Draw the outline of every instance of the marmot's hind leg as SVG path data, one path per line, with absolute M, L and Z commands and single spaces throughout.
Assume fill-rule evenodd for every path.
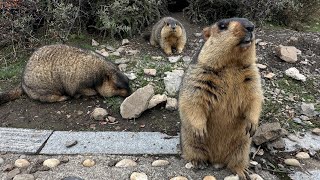
M 237 148 L 229 157 L 227 167 L 233 171 L 234 173 L 238 174 L 239 178 L 242 179 L 246 180 L 248 175 L 247 170 L 249 162 L 249 147 L 250 143 L 243 143 L 245 144 L 241 144 L 242 147 Z
M 24 84 L 22 84 L 23 89 L 28 96 L 33 99 L 38 100 L 42 102 L 59 102 L 64 101 L 68 99 L 70 98 L 67 96 L 62 95 L 60 92 L 48 92 L 48 90 L 40 89 L 36 89 L 30 88 Z
M 172 48 L 170 43 L 168 42 L 163 42 L 162 48 L 167 55 L 172 55 Z
M 39 96 L 39 100 L 42 102 L 61 102 L 66 100 L 70 98 L 68 96 L 64 96 L 51 94 L 49 95 L 45 95 Z
M 181 37 L 177 42 L 177 46 L 176 47 L 177 51 L 179 54 L 182 53 L 186 43 Z

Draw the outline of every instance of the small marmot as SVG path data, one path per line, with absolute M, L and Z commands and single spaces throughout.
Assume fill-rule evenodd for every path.
M 112 63 L 105 60 L 103 56 L 88 50 L 84 50 L 70 46 L 64 45 L 48 45 L 40 48 L 34 52 L 28 61 L 23 72 L 21 86 L 13 90 L 0 94 L 0 104 L 13 100 L 19 97 L 24 91 L 30 98 L 44 102 L 55 102 L 67 100 L 71 97 L 78 97 L 82 95 L 89 96 L 100 94 L 101 96 L 108 97 L 116 95 L 124 96 L 128 96 L 130 92 L 129 83 L 129 79 Z
M 263 94 L 260 79 L 260 75 L 255 63 L 256 59 L 256 54 L 254 36 L 254 26 L 251 22 L 244 18 L 222 19 L 210 27 L 205 28 L 203 31 L 206 41 L 202 48 L 196 61 L 190 65 L 185 75 L 179 95 L 179 110 L 181 121 L 181 135 L 182 155 L 186 160 L 190 161 L 196 166 L 200 167 L 208 162 L 215 164 L 224 164 L 231 170 L 239 175 L 242 179 L 246 179 L 249 160 L 249 151 L 252 137 L 257 128 L 263 100 Z
M 182 53 L 183 50 L 185 46 L 187 40 L 185 28 L 183 26 L 179 21 L 171 17 L 165 17 L 160 20 L 153 26 L 150 38 L 150 41 L 151 45 L 155 46 L 159 44 L 160 46 L 168 56 L 172 54 L 172 48 L 176 48 L 176 49 L 178 53 Z

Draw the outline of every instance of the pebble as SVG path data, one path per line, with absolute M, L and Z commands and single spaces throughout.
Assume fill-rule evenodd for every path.
M 31 174 L 20 174 L 16 175 L 13 179 L 14 180 L 34 180 L 35 179 L 33 175 Z
M 0 166 L 4 163 L 4 159 L 0 157 Z
M 170 162 L 166 160 L 156 160 L 152 162 L 152 166 L 156 167 L 161 166 L 165 166 L 170 164 Z
M 161 56 L 152 56 L 151 59 L 156 60 L 160 60 L 164 58 Z
M 8 179 L 13 179 L 16 175 L 20 173 L 20 169 L 16 168 L 14 169 L 9 172 L 8 171 L 7 178 Z
M 119 64 L 118 67 L 120 71 L 125 72 L 128 65 L 126 64 Z
M 224 180 L 239 180 L 239 176 L 237 175 L 232 175 L 225 177 Z
M 155 69 L 144 69 L 144 74 L 147 75 L 152 76 L 156 76 L 157 70 Z
M 93 39 L 92 40 L 92 46 L 99 46 L 99 43 Z
M 60 180 L 85 180 L 83 179 L 78 177 L 72 176 L 67 176 L 69 177 L 65 177 L 62 179 Z
M 133 80 L 137 78 L 137 76 L 133 73 L 125 73 L 126 76 L 131 80 Z
M 109 123 L 115 123 L 116 122 L 116 118 L 111 116 L 108 116 L 107 119 Z
M 68 163 L 69 162 L 69 158 L 65 156 L 59 159 L 60 161 L 60 163 Z
M 178 62 L 181 58 L 183 56 L 178 55 L 180 56 L 172 56 L 168 57 L 168 59 L 170 63 L 174 63 Z
M 129 55 L 135 55 L 139 53 L 141 51 L 137 50 L 130 50 L 126 51 L 126 54 Z
M 119 58 L 121 59 L 117 59 L 115 60 L 115 64 L 126 64 L 130 62 L 130 59 L 126 58 Z
M 310 157 L 310 155 L 308 153 L 304 152 L 300 152 L 298 153 L 297 153 L 295 157 L 298 159 L 309 159 Z
M 100 49 L 102 50 L 96 50 L 95 52 L 105 57 L 108 57 L 109 55 L 109 53 L 104 49 Z
M 123 39 L 122 41 L 122 45 L 126 45 L 130 43 L 128 39 Z
M 314 128 L 312 131 L 313 134 L 320 136 L 320 128 Z
M 256 64 L 256 66 L 260 69 L 266 69 L 268 67 L 266 65 L 262 64 Z
M 275 74 L 271 72 L 265 75 L 263 76 L 268 79 L 272 79 L 275 75 Z
M 217 179 L 213 176 L 206 176 L 202 179 L 205 180 L 215 180 Z
M 161 95 L 159 94 L 157 94 L 153 96 L 150 100 L 148 104 L 148 109 L 152 108 L 161 103 L 167 101 L 167 96 L 165 94 Z
M 290 159 L 285 159 L 284 162 L 286 165 L 295 166 L 299 167 L 300 165 L 299 161 L 297 159 L 289 158 Z
M 60 163 L 61 162 L 57 159 L 51 158 L 53 159 L 48 159 L 43 162 L 43 165 L 49 167 L 49 168 L 53 168 L 59 165 Z
M 294 67 L 290 67 L 292 68 L 287 69 L 285 72 L 286 75 L 294 79 L 299 80 L 304 82 L 305 80 L 306 82 L 306 76 L 305 76 L 299 72 L 299 70 Z
M 91 114 L 91 116 L 94 120 L 101 121 L 105 119 L 108 114 L 107 110 L 103 108 L 95 108 Z
M 185 168 L 190 169 L 194 167 L 192 163 L 191 162 L 187 162 L 189 163 L 186 163 Z
M 181 59 L 186 63 L 190 63 L 192 60 L 190 56 L 185 56 Z
M 248 176 L 252 179 L 250 180 L 263 180 L 263 179 L 260 175 L 256 174 L 252 174 Z
M 185 177 L 181 176 L 176 176 L 178 177 L 174 177 L 169 180 L 189 180 Z
M 91 159 L 88 159 L 84 160 L 82 164 L 83 164 L 83 166 L 87 167 L 91 167 L 95 165 L 95 161 Z
M 124 159 L 120 161 L 114 166 L 119 167 L 130 167 L 137 166 L 137 163 L 134 161 L 130 159 Z
M 202 33 L 194 33 L 192 34 L 196 37 L 201 37 L 202 35 Z
M 20 168 L 24 168 L 29 166 L 30 164 L 30 163 L 28 160 L 24 159 L 17 159 L 14 164 L 16 167 Z
M 116 51 L 112 53 L 111 54 L 111 55 L 119 57 L 121 56 L 120 52 Z
M 258 165 L 258 162 L 256 161 L 250 161 L 250 164 L 254 166 Z
M 65 146 L 68 148 L 75 146 L 78 142 L 77 140 L 68 140 L 67 142 L 66 140 Z
M 144 173 L 133 172 L 130 177 L 130 180 L 148 180 L 148 178 L 146 174 Z
M 167 98 L 167 102 L 165 107 L 166 109 L 171 111 L 179 109 L 178 108 L 178 103 L 177 99 L 173 98 Z
M 216 169 L 220 169 L 224 167 L 226 165 L 222 164 L 217 163 L 213 164 L 213 167 Z

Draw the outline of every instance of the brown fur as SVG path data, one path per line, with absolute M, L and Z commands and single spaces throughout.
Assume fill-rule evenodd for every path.
M 182 53 L 183 50 L 185 46 L 187 38 L 186 37 L 186 33 L 185 29 L 181 23 L 177 20 L 171 17 L 164 17 L 155 24 L 152 29 L 150 40 L 151 45 L 156 46 L 158 43 L 160 46 L 168 56 L 172 54 L 172 48 L 176 48 L 178 53 Z
M 252 22 L 242 18 L 233 18 L 221 20 L 211 27 L 204 29 L 204 36 L 207 40 L 201 50 L 198 57 L 197 61 L 190 65 L 184 78 L 179 97 L 179 108 L 181 120 L 181 136 L 182 154 L 185 159 L 198 166 L 207 162 L 227 165 L 227 167 L 244 179 L 246 170 L 249 162 L 249 150 L 251 142 L 251 137 L 257 128 L 262 105 L 263 97 L 259 73 L 255 63 L 256 55 L 254 37 L 251 38 L 251 44 L 242 44 L 244 38 L 251 34 L 244 28 Z M 227 27 L 227 29 L 220 29 L 218 26 L 223 22 Z
M 126 96 L 130 93 L 129 82 L 128 78 L 118 70 L 118 68 L 112 63 L 107 61 L 101 56 L 93 52 L 80 49 L 65 45 L 48 45 L 40 48 L 34 52 L 27 63 L 23 73 L 21 87 L 23 90 L 30 98 L 44 102 L 54 102 L 67 100 L 71 97 L 78 97 L 82 95 L 86 96 L 90 96 L 98 94 L 105 97 L 109 97 L 115 95 Z M 16 93 L 13 90 L 0 95 L 0 102 L 3 103 L 17 98 L 22 94 Z

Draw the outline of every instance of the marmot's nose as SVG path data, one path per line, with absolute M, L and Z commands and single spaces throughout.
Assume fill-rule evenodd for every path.
M 244 28 L 250 32 L 252 32 L 254 29 L 254 25 L 252 24 L 247 24 L 243 27 L 246 27 Z

